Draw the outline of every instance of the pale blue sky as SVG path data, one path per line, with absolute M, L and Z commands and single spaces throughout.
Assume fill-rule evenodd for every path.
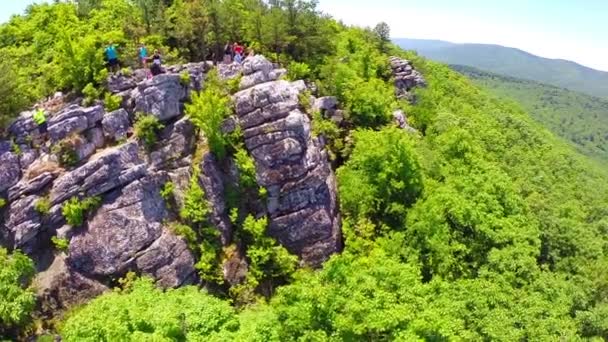
M 319 0 L 321 9 L 346 23 L 364 26 L 374 26 L 377 22 L 386 21 L 391 27 L 393 37 L 439 39 L 462 43 L 491 43 L 514 47 L 545 57 L 568 59 L 598 69 L 608 71 L 608 0 Z M 34 0 L 0 0 L 0 22 L 4 22 L 13 14 L 21 13 Z
M 386 21 L 391 27 L 393 37 L 436 39 L 446 40 L 459 43 L 483 43 L 498 44 L 518 48 L 544 57 L 568 59 L 598 69 L 608 71 L 608 0 L 402 0 L 320 0 L 321 9 L 346 23 L 373 27 L 377 22 Z

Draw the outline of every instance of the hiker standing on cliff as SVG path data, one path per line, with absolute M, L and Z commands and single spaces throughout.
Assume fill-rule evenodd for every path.
M 154 50 L 154 54 L 152 57 L 152 65 L 150 66 L 150 70 L 153 76 L 154 76 L 158 75 L 162 73 L 162 61 L 161 56 L 158 50 Z
M 148 51 L 147 50 L 146 46 L 142 43 L 141 42 L 138 52 L 138 57 L 142 68 L 147 68 Z
M 227 43 L 224 48 L 224 57 L 223 61 L 225 64 L 229 64 L 232 62 L 233 50 L 232 45 L 229 43 Z
M 44 110 L 38 106 L 36 106 L 35 111 L 32 118 L 38 127 L 38 131 L 42 140 L 42 141 L 46 140 L 48 132 L 48 125 L 46 117 L 46 114 Z
M 111 43 L 106 47 L 105 52 L 105 56 L 107 60 L 108 65 L 111 72 L 115 72 L 119 70 L 119 67 L 118 52 L 114 44 L 112 43 Z
M 236 62 L 240 64 L 243 58 L 244 49 L 245 48 L 237 43 L 239 42 L 235 42 L 233 46 L 234 58 L 235 62 Z

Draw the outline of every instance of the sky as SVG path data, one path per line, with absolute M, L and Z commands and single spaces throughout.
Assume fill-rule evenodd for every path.
M 446 40 L 457 43 L 478 43 L 497 44 L 517 48 L 544 57 L 570 60 L 600 70 L 608 71 L 608 0 L 319 0 L 321 10 L 348 24 L 374 27 L 378 22 L 385 21 L 390 25 L 392 38 L 410 38 Z M 11 15 L 21 13 L 34 0 L 0 0 L 0 22 L 6 22 Z
M 517 48 L 544 57 L 570 60 L 600 70 L 608 71 L 608 0 L 320 0 L 320 9 L 347 24 L 372 27 L 383 20 L 390 25 L 392 38 L 440 39 L 457 43 L 476 43 L 497 44 Z

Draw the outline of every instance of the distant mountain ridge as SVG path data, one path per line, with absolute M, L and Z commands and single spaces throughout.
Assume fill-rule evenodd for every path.
M 535 81 L 568 89 L 603 98 L 608 98 L 608 72 L 593 69 L 574 62 L 561 59 L 551 59 L 540 57 L 519 49 L 489 44 L 459 44 L 438 40 L 431 40 L 398 38 L 393 41 L 404 49 L 415 50 L 420 54 L 430 59 L 450 64 L 474 67 L 482 70 L 513 77 Z
M 571 142 L 579 151 L 604 163 L 608 162 L 608 99 L 603 99 L 541 83 L 491 73 L 467 66 L 449 65 L 452 69 L 466 76 L 476 84 L 502 98 L 514 100 L 520 104 L 535 119 L 555 134 Z

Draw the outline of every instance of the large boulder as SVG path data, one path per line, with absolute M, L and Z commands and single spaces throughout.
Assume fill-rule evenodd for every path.
M 133 92 L 131 98 L 134 100 L 136 112 L 141 112 L 155 116 L 160 120 L 167 120 L 181 115 L 183 107 L 182 103 L 186 98 L 187 94 L 186 87 L 181 84 L 179 74 L 162 74 L 138 84 L 137 88 Z
M 92 158 L 87 163 L 72 171 L 66 173 L 61 176 L 55 181 L 50 193 L 50 199 L 53 204 L 60 203 L 74 196 L 88 197 L 102 194 L 114 189 L 125 185 L 144 176 L 147 172 L 147 167 L 143 160 L 139 157 L 138 150 L 138 146 L 136 142 L 131 142 L 120 146 L 107 149 Z
M 129 113 L 126 110 L 121 108 L 105 115 L 102 121 L 103 133 L 105 137 L 117 141 L 127 138 L 127 134 L 130 127 Z
M 404 98 L 413 103 L 415 100 L 411 93 L 411 90 L 417 87 L 426 87 L 426 82 L 421 73 L 414 68 L 410 61 L 396 57 L 391 57 L 389 60 L 395 81 L 396 94 L 398 98 Z
M 48 121 L 48 130 L 50 139 L 55 142 L 67 137 L 72 134 L 84 132 L 84 131 L 97 125 L 102 119 L 105 112 L 102 106 L 98 105 L 93 107 L 84 108 L 77 105 L 70 105 L 52 117 Z
M 286 69 L 274 69 L 273 64 L 267 60 L 263 55 L 256 55 L 245 59 L 243 63 L 243 76 L 240 83 L 240 89 L 246 89 L 256 85 L 271 81 L 277 80 L 286 73 Z
M 194 150 L 195 139 L 194 126 L 188 118 L 182 118 L 164 129 L 159 136 L 159 141 L 162 141 L 162 145 L 150 154 L 150 160 L 153 167 L 157 169 L 170 169 L 182 167 L 186 165 L 190 165 L 189 160 L 184 162 L 183 158 L 189 158 Z
M 178 286 L 191 278 L 194 272 L 194 259 L 183 240 L 171 235 L 163 226 L 163 220 L 169 216 L 163 199 L 160 195 L 160 188 L 163 182 L 158 177 L 150 176 L 134 182 L 107 195 L 102 206 L 88 222 L 86 229 L 74 236 L 70 242 L 68 264 L 77 271 L 89 277 L 119 277 L 132 270 L 153 276 L 162 284 L 169 286 Z
M 246 146 L 255 161 L 258 183 L 268 190 L 268 212 L 270 216 L 269 233 L 291 252 L 299 255 L 306 264 L 316 266 L 320 264 L 341 248 L 340 220 L 337 207 L 335 178 L 329 164 L 326 151 L 322 149 L 321 143 L 311 135 L 311 124 L 308 115 L 301 110 L 298 99 L 301 92 L 307 89 L 303 81 L 291 82 L 280 80 L 255 85 L 234 95 L 234 100 L 237 114 L 244 133 Z M 271 74 L 272 65 L 259 58 L 247 60 L 244 66 L 245 75 Z

